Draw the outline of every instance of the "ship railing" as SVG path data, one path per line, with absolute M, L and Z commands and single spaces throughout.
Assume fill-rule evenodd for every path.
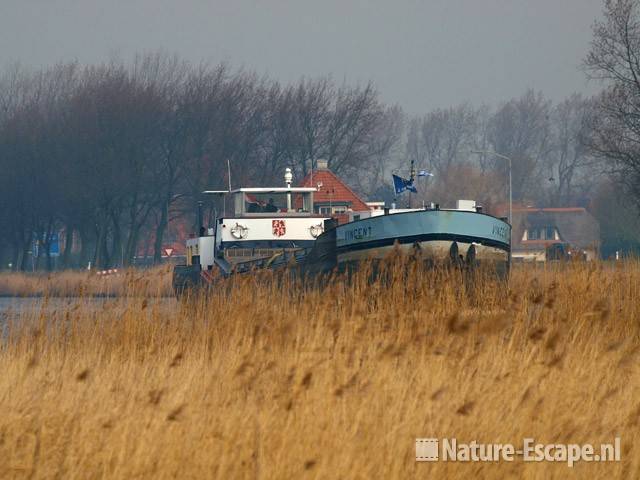
M 234 264 L 234 271 L 237 273 L 243 273 L 255 270 L 266 269 L 276 269 L 291 264 L 295 265 L 301 263 L 311 250 L 310 248 L 300 248 L 302 249 L 291 250 L 283 249 L 275 253 L 269 257 L 266 257 L 248 261 L 240 262 Z

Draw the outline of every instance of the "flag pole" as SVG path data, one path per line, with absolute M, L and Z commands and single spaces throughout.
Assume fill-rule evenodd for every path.
M 410 171 L 410 176 L 409 180 L 412 185 L 415 185 L 414 180 L 415 182 L 415 163 L 414 159 L 411 160 Z M 413 191 L 409 189 L 409 208 L 412 208 Z

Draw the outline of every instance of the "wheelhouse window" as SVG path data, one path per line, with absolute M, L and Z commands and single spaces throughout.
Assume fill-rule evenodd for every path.
M 272 191 L 263 192 L 245 191 L 235 192 L 235 215 L 272 214 L 311 214 L 313 206 L 312 203 L 312 196 L 310 192 L 284 192 L 280 191 L 276 192 Z

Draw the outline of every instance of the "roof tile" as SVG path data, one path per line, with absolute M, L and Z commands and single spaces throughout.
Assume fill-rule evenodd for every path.
M 314 187 L 321 183 L 322 187 L 314 195 L 314 203 L 350 203 L 352 211 L 366 211 L 370 209 L 363 200 L 345 183 L 336 175 L 329 170 L 315 170 L 309 174 L 300 182 L 300 186 L 307 187 Z

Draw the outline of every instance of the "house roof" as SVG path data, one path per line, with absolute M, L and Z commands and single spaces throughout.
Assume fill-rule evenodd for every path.
M 544 248 L 549 243 L 554 241 L 522 241 L 525 229 L 534 228 L 556 227 L 562 242 L 566 242 L 577 248 L 585 248 L 598 246 L 600 238 L 599 222 L 585 209 L 580 207 L 573 207 L 569 208 L 519 208 L 513 210 L 513 250 L 536 249 Z
M 321 182 L 322 186 L 314 195 L 314 204 L 348 204 L 353 211 L 368 211 L 370 209 L 364 201 L 343 181 L 335 174 L 327 169 L 320 168 L 315 170 L 302 179 L 299 186 L 308 187 L 317 187 Z

